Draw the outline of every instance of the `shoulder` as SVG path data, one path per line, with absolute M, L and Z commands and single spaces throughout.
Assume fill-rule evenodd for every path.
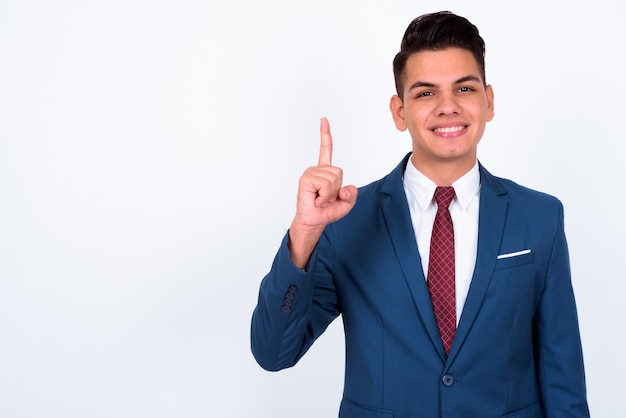
M 506 196 L 510 199 L 526 201 L 529 203 L 541 203 L 555 205 L 560 205 L 561 203 L 559 199 L 555 196 L 544 192 L 524 186 L 510 179 L 496 176 L 490 173 L 484 166 L 480 165 L 481 181 L 482 185 L 499 195 Z
M 368 197 L 376 197 L 392 195 L 400 192 L 404 194 L 403 177 L 405 168 L 411 154 L 409 152 L 390 173 L 383 177 L 366 185 L 359 188 L 359 196 Z
M 408 206 L 403 184 L 403 172 L 408 158 L 406 156 L 390 173 L 379 179 L 358 188 L 358 194 L 355 206 L 347 215 L 336 223 L 338 225 L 347 225 L 351 228 L 355 228 L 355 224 L 364 222 L 368 224 L 374 223 L 381 219 L 384 208 L 393 208 L 401 213 L 408 212 Z

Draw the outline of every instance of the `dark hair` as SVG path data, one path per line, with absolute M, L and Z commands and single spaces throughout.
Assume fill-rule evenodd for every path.
M 477 63 L 484 83 L 486 86 L 485 69 L 485 44 L 476 26 L 463 17 L 454 14 L 448 11 L 441 11 L 420 16 L 413 20 L 407 28 L 402 40 L 400 49 L 393 61 L 393 68 L 397 95 L 403 100 L 404 72 L 407 60 L 415 53 L 425 50 L 435 51 L 453 47 L 465 49 L 471 52 Z

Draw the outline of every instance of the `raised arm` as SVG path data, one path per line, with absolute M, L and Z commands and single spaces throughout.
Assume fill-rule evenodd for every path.
M 325 226 L 345 216 L 355 205 L 358 190 L 353 186 L 342 187 L 342 169 L 332 166 L 332 140 L 328 121 L 322 117 L 320 128 L 321 139 L 318 165 L 308 168 L 300 178 L 296 213 L 289 231 L 289 236 L 284 237 L 270 270 L 261 283 L 258 302 L 252 317 L 251 330 L 251 348 L 257 363 L 267 370 L 279 370 L 294 365 L 306 352 L 316 339 L 339 314 L 337 297 L 331 272 L 323 262 L 313 262 L 309 269 L 305 269 L 322 235 Z M 323 244 L 320 248 L 329 248 Z M 322 254 L 317 254 L 318 261 Z

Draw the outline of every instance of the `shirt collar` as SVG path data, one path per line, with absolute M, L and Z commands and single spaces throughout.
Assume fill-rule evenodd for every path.
M 437 186 L 434 182 L 415 168 L 410 159 L 409 160 L 405 169 L 403 181 L 406 189 L 423 210 L 432 203 L 435 190 Z M 455 189 L 456 199 L 458 203 L 463 209 L 467 208 L 475 196 L 479 193 L 480 187 L 480 175 L 478 163 L 477 161 L 474 166 L 465 174 L 454 182 L 452 185 Z

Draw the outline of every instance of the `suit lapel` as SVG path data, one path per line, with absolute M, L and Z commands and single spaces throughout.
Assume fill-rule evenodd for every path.
M 463 343 L 477 315 L 492 277 L 500 247 L 501 240 L 504 230 L 507 206 L 507 200 L 502 197 L 507 193 L 497 179 L 480 165 L 481 181 L 478 242 L 476 262 L 470 286 L 448 360 L 448 365 L 453 360 Z
M 445 354 L 435 319 L 429 294 L 421 264 L 421 259 L 416 242 L 402 180 L 403 173 L 409 156 L 407 156 L 400 165 L 390 173 L 382 187 L 382 214 L 397 257 L 421 320 L 429 335 L 435 348 L 439 353 L 443 361 L 445 361 Z

